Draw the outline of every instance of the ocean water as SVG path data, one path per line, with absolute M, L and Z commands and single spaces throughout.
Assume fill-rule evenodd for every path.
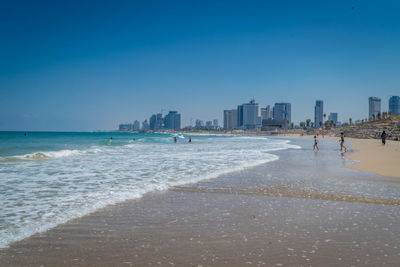
M 301 148 L 286 140 L 255 136 L 213 135 L 191 135 L 192 143 L 188 144 L 188 136 L 183 134 L 148 133 L 80 133 L 28 132 L 26 137 L 22 132 L 0 132 L 0 248 L 4 248 L 9 244 L 50 228 L 74 218 L 81 217 L 100 208 L 126 200 L 140 198 L 143 194 L 155 190 L 166 190 L 171 186 L 182 185 L 216 177 L 222 174 L 273 161 L 279 159 L 272 151 Z M 176 145 L 173 140 L 175 136 L 178 140 Z

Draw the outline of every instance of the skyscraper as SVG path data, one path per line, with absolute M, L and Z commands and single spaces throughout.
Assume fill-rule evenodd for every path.
M 392 114 L 400 114 L 400 97 L 398 96 L 391 96 L 389 100 L 389 112 Z
M 164 119 L 165 129 L 177 131 L 180 130 L 181 126 L 181 115 L 176 111 L 169 111 L 169 112 L 165 117 Z
M 289 103 L 275 103 L 273 110 L 273 118 L 274 120 L 283 122 L 287 125 L 286 126 L 290 124 L 291 122 L 291 104 Z
M 329 121 L 333 121 L 334 125 L 337 125 L 338 121 L 338 113 L 330 113 L 330 116 L 329 114 L 328 119 Z
M 243 109 L 243 125 L 244 129 L 257 129 L 261 127 L 261 121 L 262 123 L 261 114 L 261 110 L 259 104 L 254 101 L 256 100 L 251 100 L 250 102 L 242 105 Z
M 163 125 L 163 120 L 162 115 L 163 114 L 159 113 L 151 116 L 150 121 L 150 130 L 158 130 L 162 129 Z
M 218 119 L 214 119 L 213 122 L 213 126 L 217 128 L 219 126 L 218 123 Z
M 238 128 L 242 128 L 243 126 L 243 105 L 238 105 L 237 110 L 237 126 Z
M 315 127 L 319 127 L 323 125 L 323 102 L 322 100 L 318 100 L 316 101 L 315 110 L 315 119 L 314 123 Z
M 237 124 L 238 121 L 237 120 L 238 114 L 236 109 L 231 109 L 233 110 L 224 110 L 224 129 L 226 130 L 230 130 L 234 129 L 238 127 Z
M 140 129 L 140 122 L 136 120 L 135 119 L 133 126 L 133 130 L 135 131 L 139 131 Z
M 369 119 L 372 120 L 374 115 L 376 116 L 377 114 L 381 112 L 381 99 L 378 97 L 369 97 Z
M 195 122 L 195 128 L 199 128 L 204 127 L 204 123 L 203 120 L 201 120 L 197 119 Z
M 146 120 L 142 122 L 142 131 L 148 131 L 150 127 L 149 128 L 149 124 L 147 120 Z

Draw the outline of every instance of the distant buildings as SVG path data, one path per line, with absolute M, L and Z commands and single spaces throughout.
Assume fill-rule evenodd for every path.
M 213 126 L 212 121 L 206 121 L 205 126 L 207 129 L 212 129 Z
M 176 131 L 181 129 L 181 115 L 176 111 L 169 111 L 169 113 L 165 116 L 164 121 L 164 129 L 168 130 L 172 130 Z
M 219 127 L 218 120 L 219 119 L 214 119 L 213 121 L 213 125 L 216 129 L 217 128 Z
M 140 122 L 136 120 L 135 120 L 133 124 L 133 131 L 140 131 Z
M 120 124 L 119 127 L 119 131 L 133 131 L 133 124 Z
M 314 114 L 314 123 L 315 127 L 323 126 L 323 101 L 321 100 L 317 100 L 315 105 Z
M 149 131 L 150 127 L 150 126 L 147 120 L 146 120 L 142 122 L 142 131 Z
M 224 121 L 224 129 L 227 130 L 231 130 L 237 128 L 237 121 L 238 113 L 236 109 L 231 109 L 233 110 L 224 110 L 224 115 L 223 113 Z
M 238 128 L 243 128 L 243 105 L 238 105 L 237 108 L 237 123 L 236 123 Z
M 273 117 L 272 111 L 270 105 L 266 105 L 268 106 L 265 108 L 261 108 L 261 114 L 262 120 L 272 119 Z
M 243 108 L 243 127 L 245 130 L 249 130 L 260 129 L 261 127 L 262 120 L 261 115 L 261 110 L 259 104 L 254 101 L 256 100 L 252 100 L 248 103 L 242 104 Z
M 195 128 L 200 128 L 204 127 L 204 123 L 203 120 L 196 120 L 195 123 Z
M 330 113 L 328 117 L 328 120 L 331 122 L 332 121 L 334 125 L 338 125 L 338 113 Z
M 391 96 L 389 100 L 389 112 L 392 114 L 400 114 L 400 97 L 398 96 Z
M 291 104 L 289 103 L 275 103 L 274 108 L 273 106 L 272 118 L 263 121 L 263 126 L 271 126 L 285 128 L 289 127 L 289 126 L 291 122 Z
M 369 120 L 370 120 L 374 119 L 377 114 L 381 112 L 381 99 L 378 97 L 369 97 Z

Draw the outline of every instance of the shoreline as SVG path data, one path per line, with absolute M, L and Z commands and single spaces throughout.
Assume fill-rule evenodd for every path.
M 345 141 L 354 144 L 346 149 L 348 149 L 347 153 L 344 153 L 344 157 L 356 162 L 343 167 L 351 169 L 358 170 L 394 178 L 400 178 L 400 142 L 397 141 L 387 140 L 385 145 L 382 144 L 380 139 L 370 139 L 348 138 L 346 136 Z M 338 141 L 339 137 L 325 135 L 322 139 L 320 134 L 318 137 L 320 143 L 324 139 Z M 306 135 L 302 136 L 298 134 L 292 134 L 288 135 L 279 135 L 285 137 L 313 138 L 313 135 Z M 310 147 L 312 147 L 312 143 L 310 143 Z
M 273 152 L 281 159 L 240 171 L 226 174 L 214 179 L 149 193 L 136 200 L 130 200 L 107 207 L 12 244 L 8 248 L 0 250 L 0 266 L 48 265 L 53 266 L 65 265 L 86 266 L 113 265 L 142 266 L 146 265 L 177 266 L 187 266 L 300 265 L 380 265 L 384 263 L 394 266 L 400 259 L 397 249 L 400 242 L 400 225 L 396 223 L 400 212 L 399 184 L 397 180 L 341 167 L 348 162 L 337 153 L 332 153 L 337 144 L 331 141 L 324 144 L 328 149 L 314 155 L 308 145 L 309 140 L 299 139 L 291 142 L 304 148 L 299 150 L 285 150 Z

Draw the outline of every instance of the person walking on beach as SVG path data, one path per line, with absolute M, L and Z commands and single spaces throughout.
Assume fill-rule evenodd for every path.
M 316 150 L 319 151 L 318 144 L 317 136 L 314 136 L 314 143 L 313 150 L 316 151 Z
M 385 131 L 383 131 L 381 135 L 382 144 L 385 145 L 386 141 L 386 139 L 387 135 Z
M 339 142 L 340 142 L 340 151 L 343 151 L 344 148 L 344 153 L 345 151 L 346 153 L 347 149 L 344 145 L 344 134 L 345 133 L 341 132 L 341 138 Z

